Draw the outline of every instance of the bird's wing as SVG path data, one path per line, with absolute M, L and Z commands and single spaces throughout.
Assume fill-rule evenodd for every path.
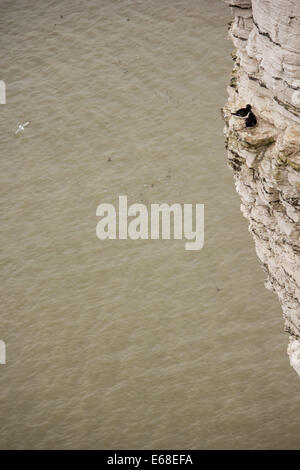
M 24 127 L 30 124 L 28 123 L 30 122 L 25 122 L 23 125 Z
M 18 128 L 15 132 L 16 135 L 20 130 L 20 127 L 18 127 Z

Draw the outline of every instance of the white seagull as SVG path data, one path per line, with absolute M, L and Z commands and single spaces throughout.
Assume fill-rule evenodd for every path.
M 26 122 L 22 124 L 19 124 L 18 128 L 15 133 L 16 134 L 17 134 L 21 131 L 24 131 L 24 129 L 28 124 L 29 126 L 29 122 Z

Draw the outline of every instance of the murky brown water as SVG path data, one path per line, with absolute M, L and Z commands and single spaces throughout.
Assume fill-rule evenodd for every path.
M 288 362 L 280 304 L 263 286 L 264 275 L 256 257 L 246 221 L 242 218 L 231 172 L 227 169 L 219 109 L 226 100 L 226 87 L 231 67 L 231 44 L 226 41 L 229 10 L 219 1 L 185 0 L 91 0 L 87 1 L 3 0 L 1 10 L 2 78 L 7 84 L 7 105 L 1 105 L 1 190 L 2 264 L 0 338 L 7 344 L 7 365 L 0 365 L 0 448 L 5 449 L 98 449 L 135 449 L 298 448 L 300 433 L 300 382 Z M 128 202 L 205 203 L 205 244 L 201 251 L 184 251 L 184 241 L 99 241 L 95 234 L 97 206 L 104 201 L 116 204 L 119 194 L 127 194 Z M 31 121 L 23 133 L 13 134 L 19 123 Z

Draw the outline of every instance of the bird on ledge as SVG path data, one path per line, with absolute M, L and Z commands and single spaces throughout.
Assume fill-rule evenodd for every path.
M 245 121 L 245 126 L 248 127 L 255 127 L 257 123 L 257 120 L 253 112 L 251 111 L 250 111 L 246 120 Z
M 230 114 L 238 117 L 243 118 L 247 117 L 252 108 L 250 104 L 247 104 L 245 108 L 242 108 L 235 112 Z

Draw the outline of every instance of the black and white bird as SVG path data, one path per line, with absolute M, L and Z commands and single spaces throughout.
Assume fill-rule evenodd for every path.
M 230 113 L 233 115 L 242 118 L 246 118 L 251 110 L 251 108 L 252 108 L 250 104 L 247 104 L 245 108 L 242 108 L 237 111 L 233 113 Z
M 24 131 L 24 129 L 28 124 L 29 126 L 29 122 L 26 122 L 22 124 L 19 124 L 18 128 L 15 132 L 15 134 L 17 134 L 21 131 Z
M 248 127 L 255 127 L 257 123 L 257 120 L 253 112 L 251 111 L 250 111 L 246 120 L 245 121 L 245 126 Z

